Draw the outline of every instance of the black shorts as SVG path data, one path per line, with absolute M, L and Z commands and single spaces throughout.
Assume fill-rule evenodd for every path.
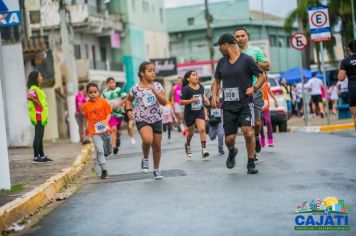
M 313 103 L 321 103 L 322 102 L 322 98 L 321 95 L 311 95 L 311 99 Z
M 252 128 L 255 124 L 255 116 L 254 103 L 248 103 L 237 111 L 235 112 L 236 111 L 223 110 L 223 125 L 225 133 L 225 137 L 237 133 L 238 127 L 245 126 L 252 126 Z
M 138 131 L 142 128 L 146 126 L 150 126 L 152 129 L 154 134 L 162 134 L 162 121 L 158 121 L 153 123 L 149 123 L 142 121 L 140 122 L 136 122 L 136 126 L 138 130 Z
M 351 107 L 355 107 L 356 105 L 356 83 L 354 84 L 349 84 L 349 106 Z
M 123 117 L 124 121 L 127 123 L 130 119 L 127 114 L 127 112 L 123 113 L 124 116 Z
M 202 111 L 194 115 L 185 115 L 184 118 L 186 126 L 189 127 L 196 123 L 195 122 L 196 119 L 200 119 L 205 120 L 205 115 L 204 111 Z

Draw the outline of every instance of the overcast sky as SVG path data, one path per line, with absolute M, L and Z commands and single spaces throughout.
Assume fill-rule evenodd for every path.
M 292 10 L 296 8 L 296 0 L 263 0 L 264 7 L 265 12 L 284 17 Z M 168 7 L 172 7 L 195 4 L 204 3 L 204 0 L 165 0 L 165 6 Z M 262 0 L 249 0 L 250 5 L 250 9 L 257 10 L 261 11 L 261 2 Z M 209 0 L 209 4 L 211 2 L 225 1 L 227 0 Z

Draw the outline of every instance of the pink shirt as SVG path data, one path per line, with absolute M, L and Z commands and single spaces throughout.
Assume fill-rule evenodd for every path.
M 173 90 L 174 102 L 174 103 L 178 103 L 179 105 L 181 95 L 182 87 L 181 85 L 176 85 Z
M 36 120 L 40 122 L 41 121 L 42 121 L 41 115 L 42 109 L 42 107 L 37 105 L 37 107 L 35 104 L 36 116 Z M 37 94 L 35 90 L 30 90 L 29 93 L 33 96 L 38 99 L 38 98 Z
M 83 105 L 86 101 L 86 99 L 83 92 L 79 91 L 76 96 L 76 113 L 80 113 L 81 112 L 79 106 L 79 105 Z
M 164 124 L 171 123 L 173 122 L 173 118 L 172 113 L 173 115 L 173 110 L 171 106 L 169 105 L 165 105 L 167 106 L 161 106 L 162 112 L 163 112 L 162 115 L 162 123 Z

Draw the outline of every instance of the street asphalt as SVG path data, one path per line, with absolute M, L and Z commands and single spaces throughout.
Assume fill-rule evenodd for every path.
M 198 135 L 193 136 L 193 160 L 186 160 L 183 146 L 184 138 L 174 132 L 174 142 L 169 145 L 164 136 L 162 143 L 163 149 L 161 167 L 165 180 L 153 180 L 152 173 L 146 175 L 140 172 L 141 149 L 139 144 L 131 145 L 128 140 L 123 140 L 119 155 L 108 157 L 109 180 L 102 180 L 97 177 L 88 177 L 82 189 L 43 219 L 28 235 L 96 235 L 178 235 L 259 235 L 356 235 L 356 170 L 356 136 L 354 131 L 343 131 L 330 134 L 324 133 L 288 133 L 276 134 L 275 147 L 265 147 L 257 158 L 261 159 L 256 163 L 260 173 L 256 175 L 248 175 L 246 171 L 247 157 L 243 137 L 239 136 L 237 142 L 239 150 L 236 167 L 230 170 L 225 167 L 226 155 L 218 155 L 216 141 L 207 143 L 211 154 L 205 161 L 201 157 Z M 342 199 L 351 206 L 348 211 L 350 231 L 294 231 L 296 205 L 315 198 L 323 199 L 330 196 Z

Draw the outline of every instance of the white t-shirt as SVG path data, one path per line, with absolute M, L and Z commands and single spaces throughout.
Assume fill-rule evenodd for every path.
M 323 86 L 323 84 L 321 80 L 315 77 L 312 78 L 307 82 L 306 87 L 311 91 L 311 95 L 320 95 L 322 94 L 322 90 L 321 89 Z
M 348 92 L 348 80 L 347 78 L 343 81 L 338 81 L 337 85 L 340 89 L 340 93 L 347 92 Z
M 337 100 L 338 98 L 338 90 L 336 85 L 334 85 L 330 87 L 329 90 L 331 100 Z

